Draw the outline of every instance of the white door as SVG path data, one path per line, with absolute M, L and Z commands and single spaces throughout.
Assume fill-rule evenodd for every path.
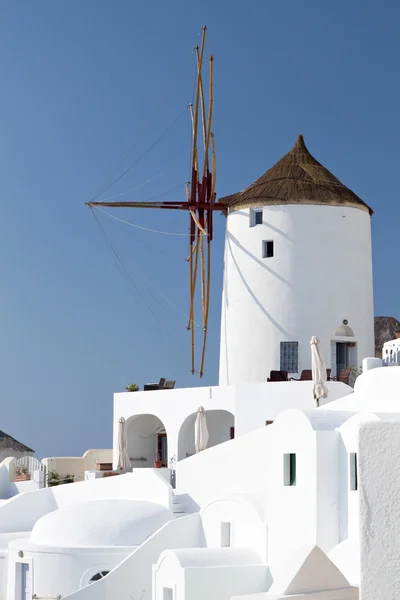
M 30 600 L 29 579 L 29 565 L 25 563 L 22 563 L 21 566 L 22 569 L 21 574 L 21 600 Z

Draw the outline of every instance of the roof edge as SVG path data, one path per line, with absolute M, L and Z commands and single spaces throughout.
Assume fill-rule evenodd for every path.
M 375 213 L 368 205 L 355 202 L 345 202 L 345 203 L 330 201 L 329 204 L 325 202 L 316 200 L 307 200 L 305 199 L 300 202 L 297 200 L 286 200 L 270 199 L 266 198 L 261 201 L 257 200 L 252 201 L 248 200 L 238 201 L 230 205 L 227 204 L 225 214 L 227 215 L 238 210 L 248 208 L 260 208 L 266 206 L 280 206 L 284 207 L 288 205 L 296 205 L 298 206 L 311 205 L 326 207 L 354 208 L 367 213 L 371 216 Z M 230 196 L 224 197 L 229 198 Z

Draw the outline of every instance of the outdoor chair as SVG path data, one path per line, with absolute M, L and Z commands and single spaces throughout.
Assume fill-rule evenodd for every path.
M 176 380 L 167 380 L 164 385 L 163 389 L 173 389 L 175 388 Z
M 270 377 L 266 380 L 269 382 L 273 382 L 288 381 L 288 373 L 289 372 L 285 371 L 272 370 L 270 373 Z
M 303 370 L 301 373 L 301 374 L 300 378 L 292 377 L 291 376 L 290 381 L 311 381 L 312 379 L 312 371 L 310 370 Z
M 300 378 L 293 378 L 295 377 L 290 378 L 290 380 L 299 381 L 312 381 L 312 370 L 302 370 Z M 327 381 L 330 381 L 331 377 L 331 369 L 326 369 L 327 375 Z
M 351 373 L 351 368 L 344 368 L 346 369 L 342 369 L 340 375 L 335 377 L 334 378 L 335 381 L 340 381 L 346 384 L 347 385 L 349 385 L 349 381 Z

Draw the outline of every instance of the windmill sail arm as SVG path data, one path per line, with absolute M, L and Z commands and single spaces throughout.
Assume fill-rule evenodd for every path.
M 161 202 L 98 202 L 93 201 L 85 204 L 88 206 L 94 208 L 98 207 L 121 208 L 141 208 L 183 210 L 193 210 L 193 205 L 189 202 L 179 202 L 177 201 Z M 222 203 L 215 202 L 212 207 L 213 210 L 218 210 L 223 211 L 226 209 Z M 196 208 L 210 209 L 210 204 L 205 202 L 203 207 L 196 202 Z

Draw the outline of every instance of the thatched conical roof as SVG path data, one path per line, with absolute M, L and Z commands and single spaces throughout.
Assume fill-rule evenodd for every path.
M 355 207 L 372 214 L 373 210 L 353 192 L 339 181 L 332 173 L 318 162 L 310 153 L 305 144 L 303 137 L 300 133 L 293 148 L 270 169 L 254 183 L 242 191 L 218 200 L 226 206 L 228 210 L 236 210 L 240 208 L 272 205 L 293 204 L 306 204 L 344 206 Z

